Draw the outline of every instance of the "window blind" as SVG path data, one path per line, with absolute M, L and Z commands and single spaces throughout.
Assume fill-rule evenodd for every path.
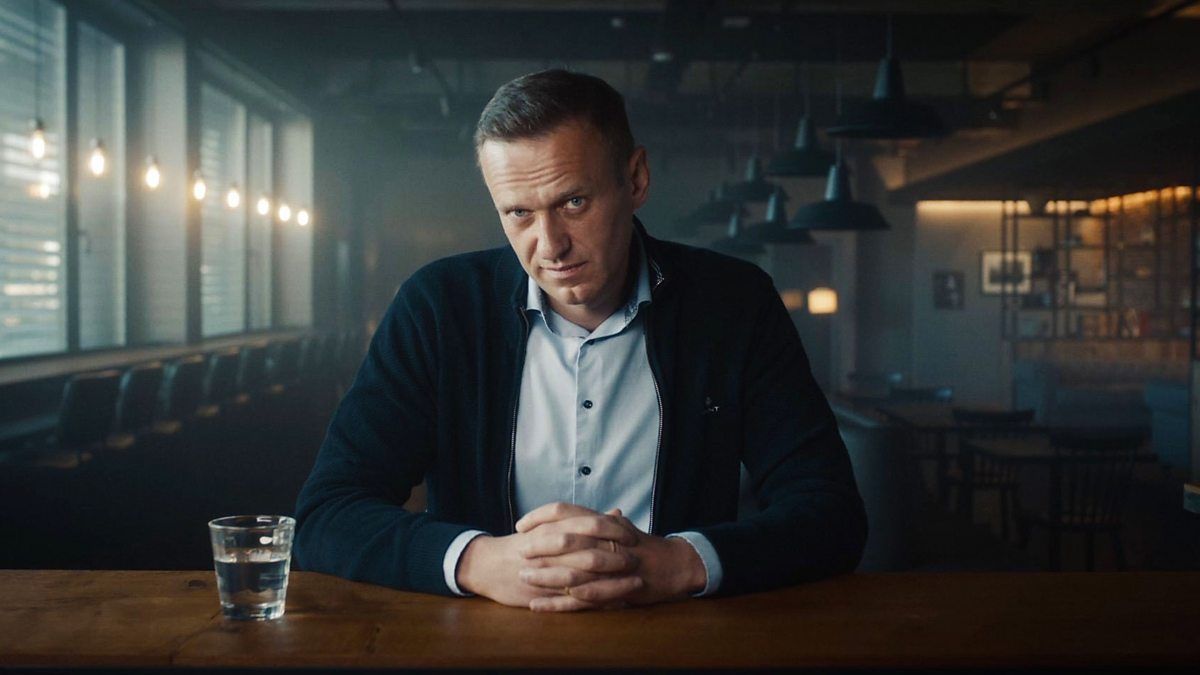
M 65 16 L 58 4 L 43 0 L 5 0 L 0 3 L 0 199 L 0 358 L 63 351 L 67 348 L 66 319 L 66 213 L 63 147 L 65 119 Z M 38 160 L 30 152 L 31 119 L 40 117 L 45 127 L 46 153 Z

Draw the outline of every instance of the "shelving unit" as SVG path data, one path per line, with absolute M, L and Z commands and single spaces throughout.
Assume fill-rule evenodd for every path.
M 1016 343 L 1044 341 L 1115 341 L 1144 340 L 1177 343 L 1196 353 L 1191 339 L 1200 323 L 1192 303 L 1197 288 L 1196 260 L 1196 190 L 1184 186 L 1085 202 L 1060 200 L 1049 202 L 1043 213 L 1022 213 L 1019 201 L 1004 202 L 1001 225 L 1002 252 L 1029 251 L 1033 257 L 1029 292 L 1017 292 L 1016 283 L 1001 287 L 1001 336 Z

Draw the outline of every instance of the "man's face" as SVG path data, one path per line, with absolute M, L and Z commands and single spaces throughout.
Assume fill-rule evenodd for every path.
M 528 274 L 547 295 L 552 308 L 566 319 L 593 330 L 622 302 L 629 262 L 633 212 L 646 200 L 649 181 L 644 149 L 638 148 L 620 168 L 624 180 L 619 180 L 607 145 L 596 130 L 584 123 L 566 122 L 542 137 L 505 142 L 488 140 L 478 150 L 479 164 L 509 242 Z

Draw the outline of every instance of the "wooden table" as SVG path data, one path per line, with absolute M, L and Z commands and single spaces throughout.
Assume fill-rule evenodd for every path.
M 294 573 L 284 618 L 268 623 L 235 623 L 219 616 L 213 572 L 43 571 L 0 571 L 0 667 L 307 667 L 311 668 L 736 667 L 952 667 L 1013 667 L 1182 666 L 1200 663 L 1200 573 L 982 573 L 851 575 L 774 592 L 732 598 L 700 600 L 622 611 L 575 614 L 535 614 L 477 598 L 457 599 L 407 593 L 311 573 Z

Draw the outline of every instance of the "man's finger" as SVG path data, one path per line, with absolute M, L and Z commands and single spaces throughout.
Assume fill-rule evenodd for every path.
M 550 589 L 561 589 L 580 585 L 602 578 L 599 574 L 569 567 L 559 567 L 537 568 L 528 567 L 522 569 L 519 573 L 520 580 L 528 585 Z
M 621 549 L 615 553 L 605 548 L 589 548 L 560 555 L 547 556 L 530 558 L 526 566 L 544 569 L 558 567 L 568 567 L 588 572 L 607 574 L 631 572 L 637 568 L 640 562 L 637 557 Z
M 533 598 L 529 606 L 531 610 L 539 612 L 570 611 L 605 608 L 616 608 L 628 606 L 624 598 L 643 587 L 643 582 L 638 576 L 628 577 L 607 578 L 570 588 L 570 594 Z
M 520 533 L 527 532 L 542 524 L 566 519 L 572 517 L 587 515 L 602 515 L 597 512 L 582 506 L 565 502 L 553 502 L 536 508 L 525 515 L 515 525 L 516 531 Z
M 529 609 L 535 612 L 562 612 L 579 611 L 593 609 L 597 609 L 599 606 L 565 595 L 559 595 L 555 596 L 532 598 L 529 604 Z
M 614 552 L 619 548 L 608 542 L 614 542 L 626 547 L 636 546 L 639 540 L 637 531 L 628 529 L 610 516 L 588 516 L 569 519 L 555 523 L 550 523 L 528 533 L 527 539 L 518 549 L 519 553 L 526 558 L 564 554 L 569 552 L 591 548 L 604 548 Z

